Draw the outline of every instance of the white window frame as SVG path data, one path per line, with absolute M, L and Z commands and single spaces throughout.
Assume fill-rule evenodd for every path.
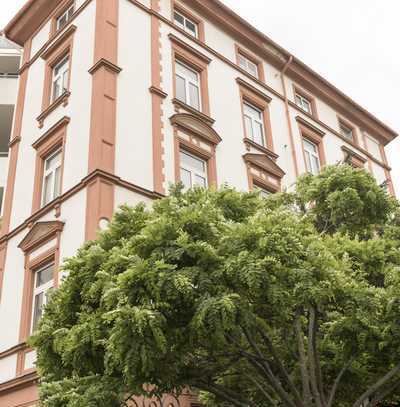
M 202 110 L 201 79 L 200 73 L 179 60 L 175 60 L 175 85 L 177 85 L 177 76 L 185 81 L 185 100 L 177 99 L 180 100 L 189 106 L 199 111 Z M 190 85 L 196 86 L 198 94 L 199 105 L 198 107 L 191 105 L 190 94 Z M 185 75 L 184 73 L 178 73 L 177 68 L 179 65 L 195 74 L 198 82 L 194 82 L 189 75 Z
M 43 168 L 42 191 L 42 196 L 41 205 L 42 207 L 46 205 L 51 202 L 59 196 L 61 195 L 61 183 L 62 161 L 62 148 L 60 147 L 43 159 Z M 46 203 L 46 178 L 52 175 L 51 189 L 52 193 L 49 201 Z M 58 164 L 57 165 L 46 170 L 46 163 L 59 154 L 59 161 L 55 163 Z M 57 170 L 59 170 L 59 187 L 57 192 L 56 190 L 56 178 Z
M 342 122 L 340 121 L 339 123 L 340 133 L 342 136 L 351 141 L 354 141 L 354 129 L 348 126 Z
M 246 137 L 258 144 L 260 144 L 258 142 L 254 140 L 254 132 L 255 124 L 259 124 L 261 125 L 262 133 L 262 141 L 261 145 L 265 147 L 265 134 L 264 117 L 264 113 L 261 109 L 245 100 L 243 102 L 243 112 L 245 125 Z M 252 109 L 253 109 L 259 113 L 260 117 L 256 117 L 255 115 L 251 115 L 246 113 L 245 110 L 246 105 Z M 248 135 L 248 131 L 246 123 L 246 118 L 250 119 L 251 125 L 251 136 L 249 133 Z
M 75 11 L 75 2 L 73 2 L 65 11 L 56 18 L 56 31 L 57 31 L 66 26 L 72 17 Z M 61 24 L 61 21 L 64 17 L 65 19 L 65 20 L 64 24 Z
M 192 19 L 187 17 L 182 13 L 174 8 L 174 14 L 173 16 L 174 20 L 174 24 L 176 25 L 189 34 L 194 37 L 197 38 L 199 37 L 199 26 L 198 22 L 197 22 Z M 187 27 L 187 22 L 188 22 L 194 25 L 195 29 L 195 31 L 194 32 Z M 177 15 L 183 19 L 183 23 L 181 23 L 176 19 L 176 15 Z
M 53 102 L 63 95 L 68 89 L 69 83 L 70 55 L 68 54 L 62 58 L 52 69 L 51 100 Z M 55 95 L 55 85 L 59 80 L 61 84 L 60 90 L 62 86 L 61 93 Z M 60 68 L 62 67 L 57 74 L 56 75 L 56 70 Z
M 34 271 L 34 279 L 32 305 L 31 328 L 31 332 L 33 332 L 35 328 L 35 322 L 39 323 L 42 316 L 42 313 L 36 322 L 36 307 L 35 309 L 36 298 L 38 295 L 43 294 L 43 302 L 42 307 L 46 306 L 48 301 L 48 295 L 46 295 L 54 286 L 54 274 L 55 262 L 48 262 L 48 263 L 39 268 Z M 49 268 L 52 267 L 53 274 L 51 279 L 47 282 L 37 287 L 37 282 L 38 276 L 40 272 Z
M 191 189 L 198 184 L 192 182 L 198 176 L 205 179 L 205 188 L 208 188 L 209 183 L 208 174 L 208 161 L 180 147 L 179 153 L 180 163 L 180 179 L 183 184 L 182 177 L 182 170 L 186 171 L 190 173 L 191 181 Z M 184 154 L 194 159 L 202 162 L 204 166 L 204 172 L 200 172 L 197 168 L 192 167 L 185 163 L 183 163 L 181 158 L 182 154 Z
M 313 111 L 312 100 L 304 96 L 297 92 L 295 94 L 295 101 L 296 105 L 302 109 L 305 112 L 312 115 L 313 113 Z
M 246 56 L 243 53 L 239 51 L 238 54 L 238 63 L 239 67 L 243 69 L 248 73 L 253 76 L 254 76 L 259 79 L 259 68 L 258 64 L 254 62 Z M 254 66 L 255 74 L 254 73 L 250 67 L 250 66 Z M 243 63 L 240 62 L 243 61 Z
M 303 137 L 303 147 L 305 158 L 305 163 L 307 172 L 314 175 L 318 175 L 320 173 L 321 169 L 321 164 L 319 152 L 319 145 L 311 141 L 307 138 Z M 318 168 L 313 168 L 313 166 L 314 160 L 311 158 L 316 158 L 318 164 Z M 309 144 L 315 147 L 315 151 L 308 148 L 308 144 Z

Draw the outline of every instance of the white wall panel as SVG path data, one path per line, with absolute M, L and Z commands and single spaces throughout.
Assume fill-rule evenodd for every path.
M 3 383 L 10 380 L 14 378 L 16 374 L 17 357 L 17 353 L 9 356 L 2 359 L 0 359 L 0 383 Z

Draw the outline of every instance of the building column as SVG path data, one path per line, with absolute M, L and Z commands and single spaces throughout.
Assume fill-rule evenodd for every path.
M 102 171 L 114 174 L 115 166 L 116 120 L 117 83 L 118 75 L 121 70 L 118 66 L 118 28 L 119 0 L 96 0 L 94 66 L 88 71 L 92 76 L 92 92 L 88 166 L 89 175 L 95 171 Z M 114 190 L 114 185 L 96 179 L 93 183 L 89 184 L 87 190 L 86 229 L 85 236 L 87 240 L 95 239 L 101 222 L 110 220 L 113 214 Z
M 150 87 L 152 106 L 152 129 L 153 151 L 153 185 L 154 191 L 161 195 L 165 194 L 164 182 L 165 184 L 164 145 L 163 122 L 162 120 L 163 110 L 163 100 L 166 96 L 165 92 L 162 90 L 161 63 L 161 23 L 159 19 L 156 15 L 152 14 L 151 19 L 151 87 Z M 151 6 L 152 10 L 158 13 L 160 12 L 160 0 L 151 0 Z

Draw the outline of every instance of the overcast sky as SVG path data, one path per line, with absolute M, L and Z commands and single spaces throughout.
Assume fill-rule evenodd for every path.
M 231 8 L 276 42 L 292 53 L 357 102 L 400 133 L 400 104 L 398 99 L 400 95 L 400 50 L 398 45 L 400 38 L 400 25 L 398 21 L 400 13 L 400 0 L 337 0 L 333 1 L 309 0 L 302 1 L 290 0 L 222 0 Z M 399 198 L 400 195 L 400 139 L 391 144 L 388 149 L 390 163 L 393 168 L 393 176 Z M 1 0 L 0 27 L 4 26 L 25 2 L 25 0 Z

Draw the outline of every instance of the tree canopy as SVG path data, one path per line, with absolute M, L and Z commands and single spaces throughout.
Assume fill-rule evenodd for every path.
M 52 297 L 38 330 L 30 342 L 38 351 L 37 367 L 41 377 L 41 405 L 47 407 L 102 407 L 123 406 L 132 395 L 159 395 L 192 389 L 206 406 L 360 407 L 373 406 L 384 400 L 393 400 L 400 395 L 400 219 L 397 202 L 384 191 L 367 172 L 342 165 L 327 168 L 319 175 L 300 178 L 294 191 L 277 194 L 265 200 L 256 193 L 241 193 L 227 187 L 217 191 L 198 189 L 183 192 L 181 187 L 175 187 L 169 196 L 154 203 L 151 208 L 123 206 L 97 240 L 88 243 L 62 266 L 69 275 Z

